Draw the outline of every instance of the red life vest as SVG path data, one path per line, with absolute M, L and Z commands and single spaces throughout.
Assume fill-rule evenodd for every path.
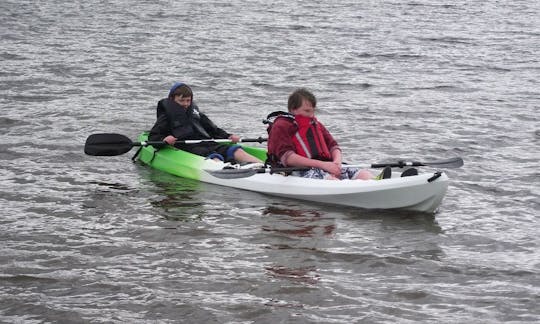
M 302 156 L 309 158 L 326 161 L 331 161 L 332 159 L 331 154 L 327 146 L 319 124 L 315 117 L 308 117 L 297 115 L 293 116 L 298 127 L 298 131 L 293 138 L 293 142 L 296 148 L 296 153 Z

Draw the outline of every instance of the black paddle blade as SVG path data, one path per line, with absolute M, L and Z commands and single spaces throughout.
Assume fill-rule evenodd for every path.
M 387 166 L 394 167 L 398 167 L 402 168 L 410 166 L 429 166 L 441 168 L 458 168 L 464 165 L 463 159 L 460 157 L 450 158 L 450 159 L 434 161 L 421 162 L 415 161 L 400 161 L 396 162 L 384 163 L 371 164 L 370 168 L 383 168 Z
M 95 156 L 114 156 L 123 154 L 129 151 L 134 145 L 132 141 L 127 137 L 123 135 L 119 134 L 109 133 L 102 133 L 98 134 L 93 134 L 88 137 L 85 144 L 84 150 L 85 154 Z
M 464 160 L 460 157 L 454 157 L 456 158 L 452 158 L 445 160 L 426 162 L 419 162 L 423 164 L 422 165 L 438 167 L 451 168 L 459 168 L 464 165 Z
M 214 171 L 206 170 L 206 172 L 217 178 L 226 179 L 233 179 L 244 178 L 252 176 L 258 173 L 258 169 L 223 169 L 219 170 L 212 170 Z

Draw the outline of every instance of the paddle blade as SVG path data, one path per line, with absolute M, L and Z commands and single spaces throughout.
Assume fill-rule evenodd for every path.
M 387 166 L 394 167 L 398 167 L 402 168 L 411 166 L 415 167 L 420 166 L 429 166 L 441 168 L 458 168 L 464 165 L 463 159 L 461 157 L 449 158 L 451 159 L 432 161 L 423 162 L 415 161 L 402 161 L 387 163 L 383 163 L 371 164 L 370 168 L 383 168 Z
M 123 154 L 127 152 L 134 146 L 132 141 L 127 137 L 123 135 L 119 134 L 109 133 L 102 133 L 98 134 L 93 134 L 88 137 L 86 141 L 84 150 L 85 154 L 95 156 L 114 156 Z
M 444 168 L 459 168 L 464 165 L 464 160 L 460 157 L 454 157 L 456 158 L 452 158 L 445 160 L 426 162 L 420 162 L 424 165 L 428 166 L 432 166 Z
M 258 169 L 220 169 L 222 170 L 217 170 L 209 171 L 211 170 L 206 170 L 209 174 L 217 178 L 226 179 L 233 179 L 244 178 L 252 176 L 258 173 Z

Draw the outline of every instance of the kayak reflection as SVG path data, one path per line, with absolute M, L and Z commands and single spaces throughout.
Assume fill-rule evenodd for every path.
M 199 190 L 201 185 L 200 182 L 188 179 L 182 179 L 179 182 L 179 178 L 159 171 L 151 170 L 148 175 L 148 179 L 154 184 L 152 191 L 158 196 L 150 201 L 150 205 L 157 208 L 158 214 L 167 220 L 180 221 L 198 221 L 204 217 L 206 213 L 204 206 L 206 202 L 200 196 L 203 191 Z
M 292 268 L 283 266 L 275 265 L 265 267 L 265 270 L 273 277 L 277 279 L 284 279 L 311 284 L 315 284 L 319 282 L 320 276 L 316 271 L 316 266 L 307 266 Z
M 266 216 L 272 216 L 272 222 L 262 226 L 263 231 L 280 233 L 287 235 L 303 237 L 330 236 L 335 232 L 336 226 L 333 218 L 324 218 L 322 213 L 316 210 L 303 210 L 282 208 L 274 206 L 269 206 L 261 213 Z
M 275 206 L 267 206 L 262 213 L 266 222 L 262 224 L 262 232 L 274 234 L 266 239 L 270 243 L 268 247 L 271 264 L 264 267 L 265 271 L 274 279 L 281 279 L 313 285 L 320 281 L 321 277 L 317 270 L 317 262 L 312 258 L 312 253 L 318 250 L 318 245 L 325 245 L 324 241 L 332 238 L 336 231 L 335 219 L 318 210 L 306 209 L 295 205 L 288 208 Z

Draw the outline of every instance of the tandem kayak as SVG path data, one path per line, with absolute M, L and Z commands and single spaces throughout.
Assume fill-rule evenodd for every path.
M 212 160 L 169 146 L 156 149 L 152 145 L 142 146 L 136 157 L 142 162 L 154 168 L 176 176 L 196 180 L 203 182 L 251 191 L 270 195 L 328 204 L 368 209 L 408 210 L 429 213 L 433 213 L 440 205 L 447 190 L 448 178 L 446 174 L 441 172 L 429 173 L 421 173 L 417 175 L 405 177 L 400 177 L 401 173 L 393 171 L 392 178 L 380 180 L 330 180 L 310 179 L 277 173 L 272 173 L 263 169 L 258 170 L 239 168 L 231 168 L 230 164 Z M 262 160 L 266 160 L 266 149 L 242 145 L 244 150 Z M 143 143 L 147 141 L 148 134 L 144 133 L 139 136 L 138 140 Z

